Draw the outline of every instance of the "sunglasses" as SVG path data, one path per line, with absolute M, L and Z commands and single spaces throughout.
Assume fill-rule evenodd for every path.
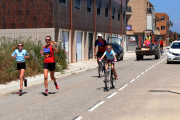
M 46 39 L 46 41 L 51 41 L 51 39 Z
M 18 45 L 19 48 L 20 46 L 23 47 L 23 45 Z
M 107 50 L 111 50 L 111 48 L 107 48 Z

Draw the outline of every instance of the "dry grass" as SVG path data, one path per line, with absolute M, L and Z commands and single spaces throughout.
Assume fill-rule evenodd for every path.
M 30 57 L 26 61 L 26 68 L 25 77 L 30 76 L 36 75 L 42 73 L 43 73 L 43 65 L 44 57 L 41 56 L 39 52 L 43 47 L 41 41 L 31 41 L 31 38 L 21 37 L 14 39 L 3 37 L 1 37 L 0 40 L 0 84 L 4 84 L 11 81 L 16 80 L 19 78 L 17 71 L 17 65 L 16 61 L 11 59 L 11 56 L 14 51 L 12 48 L 17 46 L 18 43 L 22 42 L 24 45 L 24 49 L 28 52 Z M 56 70 L 54 71 L 62 71 L 67 68 L 66 56 L 66 52 L 61 47 L 61 45 L 59 45 L 58 48 L 59 53 L 56 55 L 54 56 L 58 56 L 56 58 Z

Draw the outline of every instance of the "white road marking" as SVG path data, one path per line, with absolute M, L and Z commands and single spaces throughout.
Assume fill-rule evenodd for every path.
M 148 72 L 148 68 L 147 70 L 144 72 Z
M 156 65 L 151 66 L 154 67 Z
M 87 111 L 91 111 L 90 112 L 94 110 L 105 102 L 106 101 L 100 101 L 100 102 L 90 109 Z
M 73 120 L 80 120 L 84 117 L 80 116 L 75 119 Z
M 146 72 L 142 72 L 141 75 L 142 75 Z
M 149 69 L 150 70 L 152 67 L 149 68 Z
M 119 89 L 119 90 L 123 90 L 128 84 L 126 84 Z
M 142 75 L 139 75 L 135 78 L 138 78 Z
M 117 92 L 115 92 L 113 93 L 106 98 L 110 98 L 117 94 Z
M 132 79 L 132 80 L 128 82 L 131 83 L 135 81 L 135 79 Z

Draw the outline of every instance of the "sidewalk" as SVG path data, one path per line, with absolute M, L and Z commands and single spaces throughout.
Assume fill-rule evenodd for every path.
M 61 72 L 57 72 L 56 71 L 55 76 L 57 79 L 63 77 L 77 73 L 78 73 L 88 70 L 93 69 L 98 67 L 97 62 L 97 60 L 95 59 L 91 59 L 87 61 L 82 61 L 74 63 L 69 64 L 67 69 L 65 71 L 64 69 L 64 74 L 59 73 Z M 9 83 L 0 85 L 0 94 L 4 94 L 4 93 L 12 91 L 17 89 L 18 91 L 19 87 L 19 80 L 17 81 L 13 81 Z M 35 85 L 40 84 L 44 82 L 44 74 L 39 74 L 41 75 L 37 75 L 33 77 L 29 77 L 25 78 L 28 80 L 28 87 Z M 131 59 L 129 58 L 134 58 L 136 56 L 135 53 L 136 52 L 126 52 L 124 55 L 124 60 Z M 48 79 L 49 81 L 51 80 L 50 75 L 49 73 L 49 75 Z

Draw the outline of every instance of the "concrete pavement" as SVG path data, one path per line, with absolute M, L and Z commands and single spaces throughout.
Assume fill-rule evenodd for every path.
M 66 76 L 71 75 L 85 71 L 99 67 L 97 65 L 97 63 L 96 59 L 91 59 L 87 61 L 81 61 L 76 63 L 72 63 L 68 65 L 68 67 L 64 72 L 63 74 L 59 72 L 56 72 L 55 75 L 56 78 L 61 78 Z M 13 81 L 9 83 L 5 84 L 1 84 L 0 87 L 0 94 L 3 94 L 14 90 L 18 90 L 19 88 L 19 80 L 15 81 Z M 33 77 L 29 77 L 25 78 L 28 80 L 28 87 L 35 85 L 40 84 L 44 82 L 44 74 L 39 74 L 41 75 L 37 75 Z M 134 51 L 130 51 L 132 52 L 128 52 L 124 53 L 124 60 L 129 60 L 127 59 L 135 58 L 135 56 L 136 56 Z M 50 75 L 49 73 L 48 78 L 49 76 L 48 80 L 50 81 L 51 80 Z

